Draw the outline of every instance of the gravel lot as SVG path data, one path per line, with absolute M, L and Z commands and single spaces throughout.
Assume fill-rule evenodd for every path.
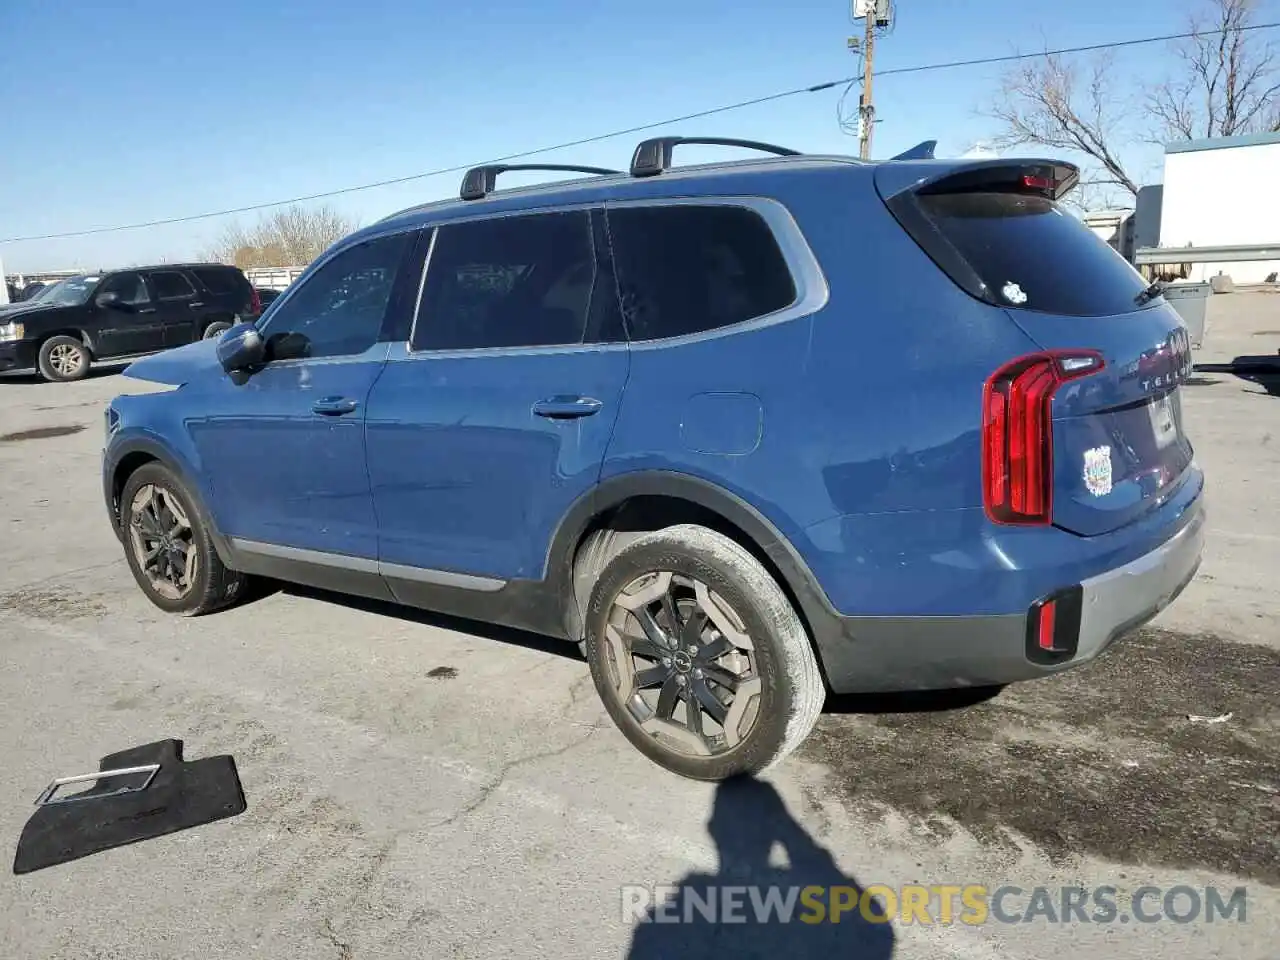
M 1183 393 L 1190 431 L 1211 483 L 1208 555 L 1194 584 L 1154 623 L 1091 667 L 975 703 L 959 697 L 843 698 L 831 703 L 812 740 L 770 780 L 786 809 L 772 807 L 774 793 L 700 785 L 668 776 L 645 760 L 609 725 L 575 649 L 540 638 L 287 587 L 212 618 L 165 618 L 137 591 L 103 515 L 98 472 L 102 404 L 114 394 L 146 390 L 107 369 L 78 384 L 51 386 L 20 375 L 0 378 L 0 636 L 6 665 L 0 673 L 0 835 L 15 843 L 36 794 L 52 777 L 92 769 L 101 755 L 170 735 L 186 741 L 188 758 L 233 752 L 250 805 L 241 817 L 0 882 L 0 957 L 130 958 L 606 957 L 699 955 L 712 949 L 805 956 L 814 928 L 751 930 L 644 926 L 640 938 L 621 914 L 621 884 L 768 882 L 1052 886 L 1249 886 L 1247 923 L 882 925 L 844 923 L 838 930 L 843 957 L 1071 958 L 1089 951 L 1115 957 L 1271 957 L 1280 938 L 1280 576 L 1280 376 L 1232 373 L 1227 361 L 1280 348 L 1280 295 L 1217 297 L 1199 376 Z M 786 838 L 790 870 L 765 862 L 773 838 Z M 1206 726 L 1186 717 L 1229 713 L 1230 721 Z

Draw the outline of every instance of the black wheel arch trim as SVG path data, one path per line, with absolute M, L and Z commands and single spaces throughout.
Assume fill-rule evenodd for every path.
M 808 566 L 785 535 L 769 520 L 745 500 L 712 481 L 675 471 L 648 470 L 616 475 L 604 480 L 570 507 L 556 529 L 546 562 L 545 579 L 556 595 L 566 599 L 566 628 L 572 638 L 580 627 L 573 589 L 573 569 L 576 547 L 595 519 L 636 496 L 661 496 L 684 500 L 719 515 L 742 531 L 773 564 L 784 580 L 783 587 L 797 603 L 821 650 L 832 629 L 838 630 L 839 616 Z

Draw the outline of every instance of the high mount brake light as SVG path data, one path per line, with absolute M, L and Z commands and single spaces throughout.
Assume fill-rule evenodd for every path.
M 1031 175 L 1023 175 L 1021 178 L 1021 185 L 1025 188 L 1044 191 L 1052 194 L 1058 185 L 1054 179 L 1047 177 Z
M 1018 525 L 1044 525 L 1050 523 L 1052 512 L 1053 462 L 1052 398 L 1063 383 L 1101 371 L 1105 363 L 1100 353 L 1088 349 L 1039 353 L 1021 357 L 1001 367 L 986 382 L 983 395 L 982 457 L 984 509 L 989 519 L 996 523 Z

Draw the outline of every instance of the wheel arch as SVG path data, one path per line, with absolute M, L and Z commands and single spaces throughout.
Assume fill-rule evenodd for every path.
M 692 475 L 663 471 L 646 471 L 619 475 L 606 480 L 572 506 L 558 528 L 548 555 L 547 575 L 564 601 L 564 624 L 569 638 L 576 640 L 582 636 L 582 618 L 575 587 L 575 569 L 581 547 L 596 530 L 613 529 L 641 533 L 684 522 L 700 523 L 733 539 L 759 559 L 788 596 L 813 640 L 835 613 L 809 567 L 786 536 L 751 504 L 718 484 Z
M 121 439 L 112 445 L 104 478 L 110 514 L 119 533 L 120 498 L 129 477 L 140 468 L 155 461 L 170 470 L 179 478 L 192 498 L 208 530 L 210 538 L 223 563 L 227 565 L 232 553 L 229 545 L 219 532 L 208 505 L 203 488 L 184 459 L 159 440 L 147 435 L 141 435 Z
M 77 327 L 61 327 L 50 330 L 39 335 L 37 349 L 41 349 L 47 341 L 58 336 L 66 336 L 80 341 L 90 353 L 91 357 L 96 355 L 96 345 L 92 337 L 87 330 Z

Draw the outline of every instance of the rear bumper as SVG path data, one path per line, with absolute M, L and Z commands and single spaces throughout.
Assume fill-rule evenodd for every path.
M 1035 663 L 1028 652 L 1035 642 L 1031 612 L 994 616 L 915 617 L 837 617 L 816 631 L 829 683 L 837 693 L 927 690 L 996 685 L 1048 676 L 1092 661 L 1122 637 L 1143 625 L 1176 599 L 1198 570 L 1203 550 L 1206 514 L 1200 502 L 1174 536 L 1139 558 L 1079 581 L 1080 621 L 1072 636 L 1057 638 L 1075 647 L 1068 658 L 1052 664 Z

